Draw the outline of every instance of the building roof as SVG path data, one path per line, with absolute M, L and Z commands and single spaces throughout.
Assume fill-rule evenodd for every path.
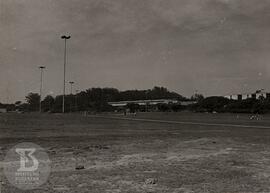
M 148 104 L 150 105 L 154 105 L 162 103 L 165 104 L 173 103 L 177 103 L 180 101 L 173 99 L 156 99 L 152 100 L 139 100 L 125 101 L 111 102 L 107 103 L 113 106 L 125 106 L 130 103 L 136 103 L 134 104 L 144 105 Z

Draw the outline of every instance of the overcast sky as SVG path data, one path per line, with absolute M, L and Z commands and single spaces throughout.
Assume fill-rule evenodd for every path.
M 0 49 L 0 101 L 4 102 L 8 101 L 23 100 L 25 95 L 30 92 L 39 92 L 39 84 L 40 74 L 38 66 L 42 65 L 46 66 L 44 85 L 44 93 L 49 94 L 61 94 L 63 78 L 63 60 L 64 44 L 60 37 L 63 34 L 71 35 L 68 45 L 67 81 L 74 81 L 76 89 L 81 90 L 92 87 L 115 87 L 121 90 L 151 88 L 156 85 L 164 86 L 185 96 L 190 96 L 197 90 L 205 95 L 221 95 L 233 93 L 253 91 L 262 88 L 270 90 L 270 0 L 264 0 L 0 0 L 0 34 L 1 38 Z

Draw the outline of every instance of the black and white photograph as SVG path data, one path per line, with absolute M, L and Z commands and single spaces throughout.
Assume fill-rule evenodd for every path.
M 0 193 L 270 193 L 270 0 L 0 0 Z

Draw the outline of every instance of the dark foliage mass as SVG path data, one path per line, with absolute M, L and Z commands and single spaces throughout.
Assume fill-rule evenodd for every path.
M 4 104 L 0 103 L 0 108 L 4 108 L 8 111 L 14 111 L 16 108 L 15 104 Z
M 168 99 L 189 100 L 184 97 L 174 92 L 168 91 L 168 89 L 163 87 L 154 87 L 153 89 L 143 90 L 134 90 L 120 91 L 114 88 L 92 88 L 81 92 L 74 95 L 69 95 L 65 96 L 65 108 L 67 112 L 84 111 L 94 111 L 98 112 L 109 111 L 115 110 L 107 102 L 128 101 L 140 100 L 163 99 Z M 50 96 L 46 96 L 42 103 L 42 110 L 46 112 L 61 112 L 62 108 L 62 102 L 63 98 L 62 95 L 59 95 L 55 97 Z M 39 107 L 39 102 L 40 98 L 39 94 L 35 93 L 31 93 L 26 96 L 26 103 L 22 104 L 18 104 L 20 110 L 25 111 L 38 111 Z M 128 104 L 128 108 L 130 107 L 131 111 L 136 111 L 140 108 L 133 104 Z
M 39 107 L 40 99 L 40 95 L 36 93 L 30 93 L 26 96 L 26 100 L 28 105 L 28 110 L 31 111 L 38 111 Z
M 255 99 L 251 98 L 243 100 L 232 100 L 222 97 L 209 97 L 202 100 L 196 104 L 190 107 L 192 110 L 200 112 L 221 112 L 242 113 L 269 113 L 270 111 L 270 99 L 261 97 L 259 99 Z
M 205 98 L 200 94 L 195 94 L 189 99 L 188 99 L 177 93 L 169 91 L 169 90 L 163 87 L 154 87 L 153 89 L 143 90 L 134 90 L 120 91 L 114 88 L 92 88 L 73 95 L 69 95 L 65 96 L 65 108 L 66 112 L 90 111 L 93 112 L 109 112 L 117 110 L 110 105 L 109 102 L 127 101 L 143 100 L 166 99 L 175 99 L 181 102 L 174 104 L 162 104 L 152 105 L 148 104 L 144 106 L 141 106 L 130 101 L 124 108 L 129 109 L 129 112 L 133 113 L 139 111 L 151 111 L 172 112 L 176 112 L 186 110 L 198 112 L 213 112 L 248 113 L 270 113 L 270 98 L 259 97 L 258 99 L 251 98 L 244 100 L 233 100 L 218 96 L 214 96 Z M 38 111 L 39 109 L 40 96 L 36 93 L 29 93 L 26 97 L 26 104 L 18 100 L 15 104 L 7 105 L 0 104 L 0 108 L 6 108 L 9 110 L 17 110 L 27 112 Z M 62 104 L 63 96 L 59 95 L 55 97 L 48 95 L 42 100 L 42 112 L 62 112 Z M 183 101 L 195 101 L 198 103 L 187 105 L 181 105 Z

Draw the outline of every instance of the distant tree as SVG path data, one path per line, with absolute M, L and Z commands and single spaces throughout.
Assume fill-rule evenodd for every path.
M 168 91 L 168 89 L 167 88 L 155 86 L 153 89 L 148 92 L 148 96 L 149 95 L 151 99 L 173 99 L 186 100 L 183 96 L 177 93 Z
M 48 112 L 48 111 L 52 111 L 54 104 L 55 100 L 53 96 L 49 95 L 47 95 L 42 102 L 42 107 L 43 111 Z
M 119 100 L 119 91 L 117 89 L 113 88 L 104 88 L 102 89 L 104 101 L 111 102 L 111 101 L 115 101 Z
M 36 93 L 30 93 L 26 96 L 26 100 L 29 106 L 29 110 L 32 111 L 38 111 L 39 107 L 40 99 L 40 95 Z
M 127 106 L 127 108 L 129 108 L 131 113 L 135 113 L 136 112 L 140 109 L 140 105 L 138 104 L 133 103 L 129 103 L 125 106 Z
M 183 109 L 185 108 L 180 104 L 172 104 L 171 107 L 172 111 L 177 112 L 182 110 Z
M 252 108 L 251 112 L 254 113 L 259 113 L 260 114 L 265 112 L 265 107 L 262 101 L 259 101 L 255 103 Z
M 158 104 L 158 106 L 157 106 L 159 111 L 166 112 L 170 111 L 171 109 L 169 104 L 164 104 L 160 103 L 162 104 Z
M 258 99 L 258 100 L 263 101 L 266 99 L 263 95 L 260 95 Z
M 119 96 L 119 100 L 145 100 L 162 99 L 172 99 L 187 100 L 186 98 L 177 93 L 168 91 L 168 89 L 163 87 L 159 87 L 155 86 L 153 89 L 143 90 L 130 90 L 119 92 L 120 98 Z
M 21 105 L 22 105 L 22 102 L 21 101 L 17 101 L 13 104 L 15 105 L 15 110 L 19 110 Z
M 90 110 L 98 112 L 111 112 L 115 109 L 113 107 L 106 102 L 95 102 L 90 106 Z
M 56 96 L 54 100 L 54 104 L 52 110 L 52 112 L 58 113 L 62 112 L 62 103 L 63 99 L 62 95 L 57 95 L 59 96 Z
M 217 111 L 224 111 L 224 109 L 230 102 L 230 100 L 226 98 L 217 96 L 212 96 L 214 97 L 208 97 L 202 100 L 198 105 L 199 108 L 201 109 L 205 109 L 210 112 Z
M 231 102 L 225 107 L 225 111 L 227 112 L 244 113 L 251 113 L 255 110 L 252 109 L 258 108 L 256 106 L 256 103 L 258 103 L 258 100 L 251 98 L 249 98 L 249 99 L 233 101 L 229 101 Z
M 204 98 L 205 97 L 201 94 L 195 94 L 191 96 L 191 100 L 194 101 L 201 102 Z
M 167 88 L 157 86 L 152 89 L 142 90 L 134 90 L 120 91 L 114 88 L 91 88 L 71 96 L 66 96 L 65 101 L 65 108 L 67 112 L 76 110 L 81 111 L 111 111 L 112 107 L 107 103 L 110 102 L 123 101 L 153 99 L 172 99 L 187 100 L 186 98 L 177 93 L 169 91 Z M 62 106 L 62 97 L 63 96 L 59 95 L 55 97 L 52 110 L 54 112 L 61 112 Z M 43 102 L 43 106 L 48 106 L 44 100 Z M 53 101 L 51 99 L 47 101 Z
M 15 104 L 17 106 L 19 106 L 23 103 L 20 101 L 16 101 Z
M 22 112 L 27 112 L 31 110 L 29 110 L 30 108 L 29 107 L 30 105 L 26 103 L 22 103 L 18 108 L 18 110 Z

